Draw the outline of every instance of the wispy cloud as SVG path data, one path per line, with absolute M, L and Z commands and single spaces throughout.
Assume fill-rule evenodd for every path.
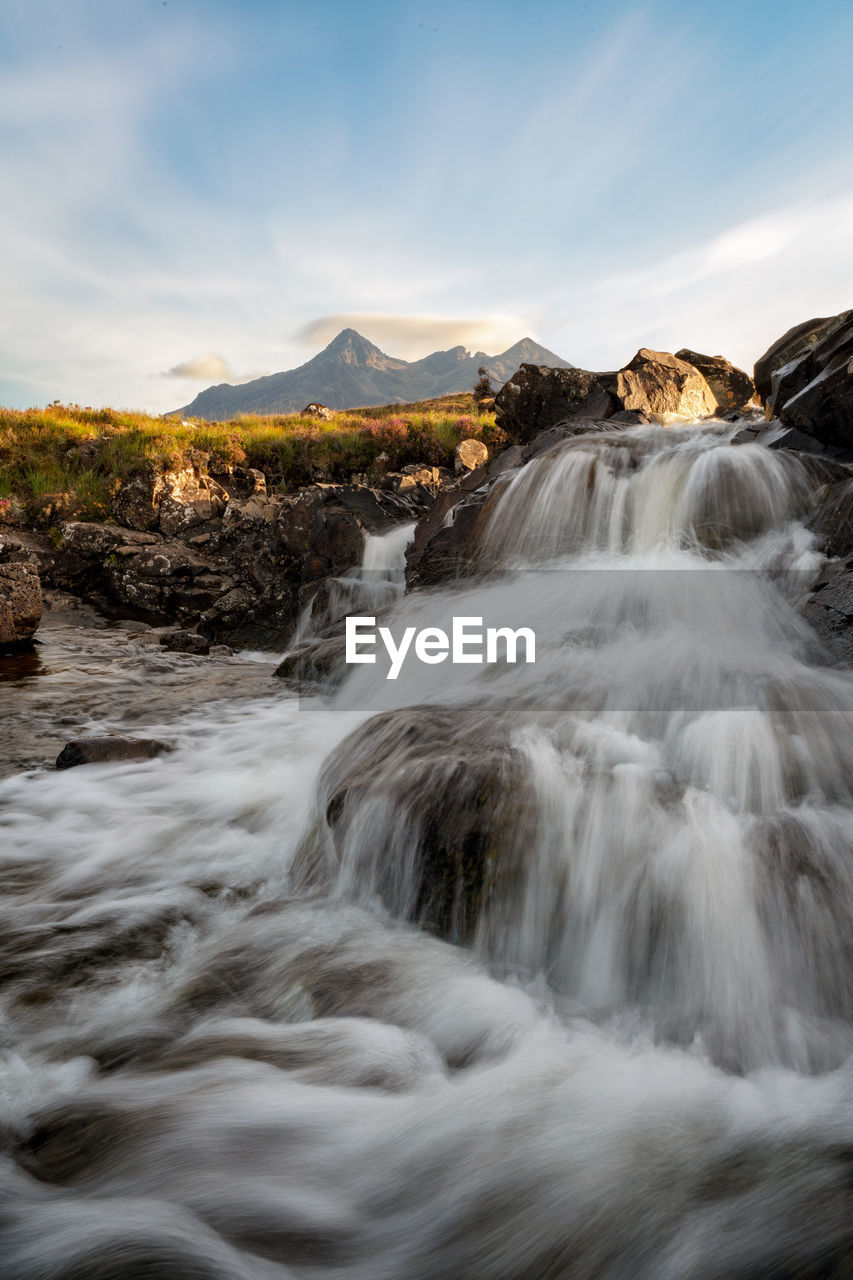
M 343 328 L 353 328 L 378 345 L 387 348 L 389 353 L 404 358 L 418 358 L 438 349 L 445 349 L 460 345 L 473 349 L 488 350 L 488 354 L 496 354 L 528 334 L 529 324 L 523 317 L 499 315 L 458 319 L 424 315 L 400 315 L 376 313 L 339 313 L 320 317 L 305 324 L 296 335 L 298 341 L 314 346 L 327 343 Z

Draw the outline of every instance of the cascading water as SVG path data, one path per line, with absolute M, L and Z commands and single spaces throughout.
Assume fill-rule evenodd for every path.
M 632 430 L 570 441 L 529 464 L 491 494 L 483 523 L 479 578 L 401 600 L 385 615 L 389 626 L 448 626 L 453 615 L 536 629 L 537 663 L 490 667 L 409 664 L 390 682 L 381 664 L 357 668 L 333 699 L 310 713 L 281 697 L 199 712 L 182 720 L 173 756 L 139 764 L 13 778 L 0 785 L 3 1145 L 0 1274 L 13 1280 L 127 1277 L 518 1280 L 847 1277 L 853 1273 L 853 695 L 849 675 L 815 664 L 816 646 L 794 605 L 821 561 L 801 521 L 821 480 L 811 463 L 751 446 L 731 447 L 723 427 Z
M 377 611 L 401 599 L 405 588 L 405 554 L 414 534 L 415 522 L 408 522 L 393 527 L 382 534 L 366 533 L 361 564 L 338 577 L 327 579 L 306 605 L 299 618 L 292 641 L 292 649 L 313 639 L 330 624 L 350 613 Z

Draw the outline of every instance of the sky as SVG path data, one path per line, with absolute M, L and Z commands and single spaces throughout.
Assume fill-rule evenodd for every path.
M 619 368 L 642 346 L 721 353 L 746 369 L 791 324 L 853 307 L 853 7 L 838 0 L 589 2 L 322 0 L 1 0 L 0 22 L 0 404 L 19 408 L 53 401 L 166 411 L 185 404 L 210 383 L 239 381 L 302 364 L 344 327 L 352 326 L 393 355 L 411 359 L 461 343 L 494 354 L 529 335 L 577 366 Z

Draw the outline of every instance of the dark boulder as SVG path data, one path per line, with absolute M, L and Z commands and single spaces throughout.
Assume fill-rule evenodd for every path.
M 498 393 L 494 402 L 498 426 L 523 444 L 543 430 L 574 418 L 607 418 L 618 407 L 596 374 L 584 370 L 555 368 L 523 363 L 520 368 Z
M 319 685 L 329 688 L 339 683 L 346 673 L 345 650 L 345 637 L 342 633 L 314 639 L 298 646 L 286 654 L 275 670 L 274 675 L 292 682 L 309 692 L 314 692 Z
M 518 876 L 523 863 L 525 802 L 523 756 L 510 745 L 511 728 L 469 708 L 413 707 L 373 717 L 343 741 L 327 761 L 318 785 L 319 807 L 316 824 L 297 857 L 294 876 L 303 886 L 327 891 L 336 876 L 342 858 L 349 862 L 348 874 L 370 894 L 377 894 L 391 912 L 455 942 L 470 943 L 485 901 Z M 393 833 L 406 831 L 406 867 L 400 865 L 400 850 Z M 383 815 L 375 825 L 370 822 L 371 812 Z
M 853 557 L 853 477 L 848 477 L 827 486 L 818 505 L 806 522 L 808 527 L 819 536 L 824 553 L 834 557 Z
M 756 362 L 754 369 L 754 381 L 757 394 L 764 403 L 772 400 L 772 374 L 792 362 L 801 360 L 838 327 L 849 319 L 853 312 L 847 311 L 835 316 L 812 319 L 794 326 L 772 344 Z
M 73 740 L 66 744 L 56 760 L 56 768 L 61 770 L 85 764 L 108 763 L 131 760 L 149 759 L 173 750 L 171 746 L 159 740 L 116 737 L 97 737 L 93 738 Z
M 843 667 L 853 666 L 853 555 L 844 560 L 828 564 L 801 611 L 820 640 L 823 660 L 832 665 Z
M 775 411 L 785 425 L 815 439 L 830 453 L 836 456 L 853 458 L 853 313 L 846 313 L 848 319 L 838 324 L 800 359 L 774 372 L 772 398 Z
M 752 378 L 747 374 L 733 365 L 722 356 L 709 356 L 684 348 L 675 353 L 676 358 L 695 367 L 708 384 L 717 402 L 717 411 L 718 415 L 743 409 L 755 395 L 755 389 Z
M 438 507 L 435 520 L 425 522 L 423 529 L 419 528 L 407 552 L 406 578 L 407 588 L 434 586 L 452 579 L 469 576 L 477 571 L 479 559 L 479 535 L 494 500 L 495 488 L 503 489 L 503 485 L 484 484 L 481 488 L 462 496 L 442 509 Z
M 205 656 L 210 653 L 210 641 L 200 634 L 183 629 L 163 633 L 160 637 L 160 645 L 169 651 Z

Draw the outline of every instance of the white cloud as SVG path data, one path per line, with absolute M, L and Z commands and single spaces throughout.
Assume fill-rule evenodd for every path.
M 721 353 L 748 371 L 766 348 L 791 325 L 816 315 L 830 315 L 851 306 L 849 281 L 853 280 L 853 192 L 835 193 L 820 199 L 803 200 L 731 226 L 712 237 L 630 271 L 622 271 L 585 284 L 573 296 L 572 319 L 558 328 L 552 346 L 568 359 L 590 368 L 620 367 L 643 345 L 671 351 L 686 346 L 712 354 Z M 558 300 L 554 294 L 543 300 L 546 315 L 556 316 Z
M 194 357 L 178 364 L 169 369 L 163 376 L 175 378 L 198 380 L 210 383 L 235 382 L 236 377 L 225 359 L 215 353 L 211 353 Z

